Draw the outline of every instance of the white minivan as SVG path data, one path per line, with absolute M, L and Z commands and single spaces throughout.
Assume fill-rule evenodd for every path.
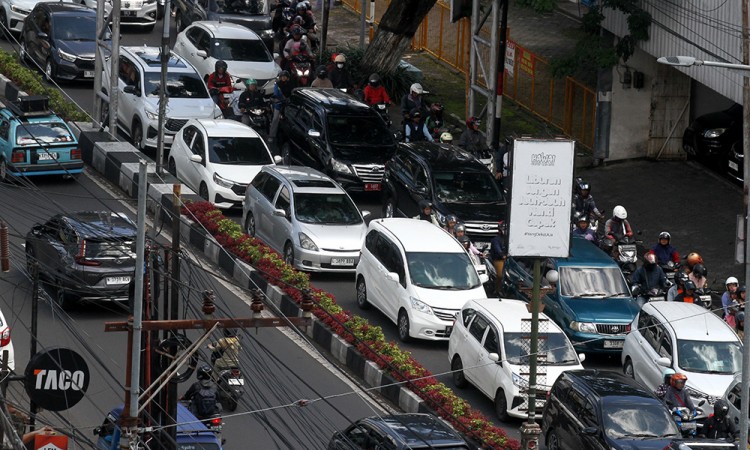
M 413 338 L 431 340 L 447 340 L 451 333 L 456 314 L 468 299 L 487 298 L 482 283 L 488 280 L 486 274 L 480 277 L 465 250 L 453 236 L 429 222 L 402 218 L 375 219 L 370 223 L 356 271 L 356 289 L 358 306 L 363 309 L 372 304 L 398 326 L 398 336 L 403 342 Z

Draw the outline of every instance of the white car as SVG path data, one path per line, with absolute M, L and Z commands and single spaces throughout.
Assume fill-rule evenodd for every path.
M 402 218 L 373 219 L 370 223 L 356 271 L 356 293 L 358 306 L 364 309 L 373 305 L 397 325 L 399 339 L 406 341 L 412 338 L 431 340 L 449 340 L 456 314 L 468 299 L 487 298 L 482 283 L 487 281 L 487 275 L 480 276 L 463 247 L 453 236 L 429 222 Z
M 148 47 L 126 46 L 120 48 L 118 87 L 119 91 L 118 98 L 117 119 L 118 127 L 129 136 L 134 146 L 140 150 L 157 147 L 159 123 L 158 119 L 161 61 L 159 47 Z M 165 148 L 170 148 L 175 134 L 192 118 L 222 118 L 222 112 L 210 97 L 206 85 L 193 66 L 172 52 L 168 61 L 167 82 L 167 93 L 168 99 L 164 124 L 164 140 Z M 108 81 L 111 64 L 104 64 L 104 79 Z
M 120 18 L 121 24 L 127 26 L 131 25 L 143 28 L 144 31 L 149 32 L 154 28 L 157 18 L 161 18 L 158 12 L 159 8 L 163 9 L 163 4 L 157 5 L 157 0 L 129 0 L 121 2 L 120 9 Z M 98 0 L 72 0 L 93 9 L 97 9 Z M 105 15 L 109 14 L 112 8 L 112 0 L 105 0 L 104 4 L 105 10 Z
M 5 31 L 6 29 L 16 33 L 20 33 L 23 27 L 23 23 L 25 19 L 31 11 L 41 0 L 0 0 L 0 23 Z M 60 0 L 66 2 L 71 2 L 71 0 Z
M 194 119 L 189 121 L 177 135 L 169 153 L 168 164 L 169 171 L 204 199 L 215 204 L 218 208 L 232 208 L 241 207 L 247 187 L 264 165 L 271 165 L 280 160 L 278 156 L 274 157 L 261 137 L 252 128 L 237 121 L 222 119 Z
M 228 67 L 227 71 L 236 81 L 251 78 L 257 80 L 259 89 L 270 95 L 273 91 L 273 85 L 280 68 L 259 36 L 253 31 L 241 25 L 226 22 L 200 21 L 194 23 L 178 34 L 173 51 L 194 65 L 205 81 L 215 70 L 215 63 L 220 60 L 226 61 Z
M 1 362 L 5 351 L 8 351 L 8 370 L 15 370 L 14 347 L 11 338 L 11 327 L 0 310 L 0 360 Z
M 730 326 L 711 311 L 692 303 L 658 301 L 645 304 L 631 326 L 632 330 L 626 337 L 622 352 L 622 361 L 624 373 L 633 377 L 654 391 L 662 382 L 663 370 L 668 367 L 687 376 L 686 387 L 698 411 L 698 420 L 703 419 L 713 413 L 713 405 L 717 399 L 721 398 L 737 373 L 741 370 L 742 344 Z
M 495 402 L 497 417 L 506 422 L 510 417 L 527 418 L 528 377 L 524 375 L 524 365 L 528 366 L 529 346 L 524 337 L 529 335 L 531 315 L 527 308 L 528 302 L 517 300 L 489 298 L 467 301 L 459 314 L 449 340 L 448 353 L 454 384 L 461 389 L 470 383 Z M 545 375 L 537 380 L 537 412 L 541 415 L 545 397 L 543 391 L 548 391 L 563 371 L 584 369 L 581 363 L 585 358 L 584 354 L 577 355 L 571 342 L 559 327 L 544 314 L 540 314 L 540 323 L 546 324 L 540 334 L 546 344 L 540 347 L 540 354 L 546 355 L 546 365 L 544 357 L 538 359 L 539 367 L 544 366 Z

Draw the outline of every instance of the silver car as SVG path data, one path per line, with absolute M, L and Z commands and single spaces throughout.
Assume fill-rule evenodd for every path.
M 315 272 L 321 271 L 334 272 L 354 272 L 359 260 L 360 251 L 367 227 L 363 218 L 369 215 L 368 211 L 360 212 L 352 200 L 339 184 L 326 175 L 316 170 L 301 166 L 265 166 L 254 179 L 246 191 L 243 207 L 243 224 L 247 234 L 257 237 L 282 254 L 286 262 L 301 270 Z

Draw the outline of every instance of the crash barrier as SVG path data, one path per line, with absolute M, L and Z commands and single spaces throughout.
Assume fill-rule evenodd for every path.
M 505 60 L 513 62 L 510 68 L 506 66 L 504 95 L 525 109 L 558 128 L 567 136 L 588 148 L 593 148 L 596 111 L 596 91 L 571 77 L 559 78 L 553 77 L 550 63 L 544 58 L 524 48 L 521 44 L 510 39 L 512 33 L 509 29 L 508 49 Z M 422 22 L 412 41 L 412 49 L 424 51 L 466 75 L 468 93 L 468 76 L 471 35 L 470 20 L 465 18 L 455 23 L 450 23 L 450 5 L 439 0 Z M 367 20 L 371 20 L 369 0 L 342 0 L 343 4 L 361 15 L 361 5 L 366 7 Z M 391 0 L 375 2 L 375 24 L 381 18 Z M 482 28 L 482 38 L 490 41 L 488 26 Z M 490 61 L 489 48 L 480 53 L 484 61 Z M 480 79 L 479 83 L 486 86 L 485 80 Z

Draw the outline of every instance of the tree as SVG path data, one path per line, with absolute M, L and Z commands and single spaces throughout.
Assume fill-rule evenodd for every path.
M 392 0 L 381 19 L 372 41 L 367 48 L 363 57 L 363 67 L 365 73 L 370 72 L 389 73 L 395 70 L 403 53 L 407 50 L 416 31 L 423 19 L 435 4 L 437 0 Z

